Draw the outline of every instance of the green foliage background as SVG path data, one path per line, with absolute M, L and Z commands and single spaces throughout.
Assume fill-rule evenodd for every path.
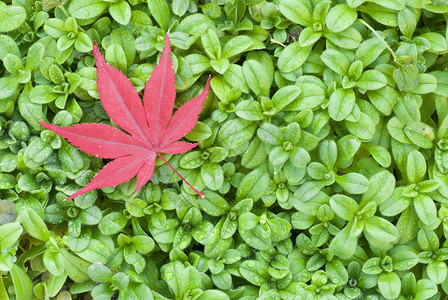
M 0 1 L 0 238 L 0 299 L 60 299 L 140 299 L 444 299 L 448 292 L 448 85 L 447 0 L 205 0 L 41 0 Z M 83 122 L 111 123 L 99 101 L 92 48 L 96 40 L 108 63 L 114 65 L 130 79 L 138 91 L 142 90 L 162 50 L 166 31 L 171 39 L 176 76 L 177 106 L 199 94 L 211 75 L 211 91 L 197 127 L 185 137 L 201 144 L 187 154 L 165 157 L 189 182 L 208 197 L 201 199 L 161 160 L 150 182 L 135 195 L 135 180 L 118 186 L 96 190 L 65 203 L 64 199 L 89 182 L 106 161 L 86 155 L 37 123 L 41 120 L 64 127 Z

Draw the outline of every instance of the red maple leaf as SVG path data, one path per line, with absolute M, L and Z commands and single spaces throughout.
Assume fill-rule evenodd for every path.
M 209 90 L 210 82 L 210 77 L 202 93 L 184 104 L 171 116 L 176 95 L 175 86 L 175 75 L 171 57 L 170 40 L 166 34 L 164 47 L 159 63 L 154 69 L 146 84 L 143 103 L 131 82 L 116 68 L 106 63 L 96 44 L 93 49 L 93 54 L 96 59 L 97 73 L 97 84 L 101 102 L 105 110 L 111 119 L 130 135 L 114 127 L 108 125 L 95 123 L 91 124 L 85 123 L 67 127 L 60 127 L 40 121 L 41 126 L 58 134 L 85 153 L 108 159 L 114 159 L 101 169 L 91 182 L 66 199 L 71 200 L 78 196 L 98 188 L 109 187 L 117 185 L 127 181 L 137 175 L 136 193 L 153 175 L 157 155 L 166 163 L 197 193 L 204 198 L 205 196 L 194 188 L 162 157 L 160 153 L 175 154 L 183 153 L 196 147 L 198 143 L 193 144 L 183 141 L 177 141 L 193 129 L 196 124 Z

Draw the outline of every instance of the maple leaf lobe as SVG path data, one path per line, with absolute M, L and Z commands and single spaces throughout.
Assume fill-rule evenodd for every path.
M 175 74 L 172 65 L 170 42 L 167 34 L 165 40 L 165 46 L 159 61 L 147 82 L 142 101 L 131 82 L 116 68 L 106 63 L 95 42 L 93 50 L 97 68 L 97 84 L 101 102 L 108 116 L 127 133 L 109 125 L 95 123 L 91 124 L 84 123 L 66 127 L 61 127 L 39 121 L 43 127 L 57 133 L 84 152 L 98 157 L 115 159 L 101 169 L 91 182 L 66 199 L 69 200 L 98 188 L 114 186 L 127 181 L 137 175 L 136 193 L 153 176 L 157 155 L 170 166 L 185 182 L 190 187 L 204 199 L 204 195 L 192 187 L 159 153 L 176 154 L 183 153 L 196 147 L 198 143 L 193 144 L 183 141 L 177 141 L 193 129 L 197 121 L 210 87 L 210 78 L 201 94 L 182 105 L 171 117 L 176 94 L 175 87 Z

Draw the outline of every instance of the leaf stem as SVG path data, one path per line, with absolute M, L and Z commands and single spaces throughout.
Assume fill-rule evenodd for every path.
M 371 30 L 376 37 L 381 40 L 393 57 L 395 62 L 398 64 L 398 59 L 392 48 L 389 45 L 384 39 L 384 38 L 377 33 L 367 22 L 361 19 L 359 21 L 364 25 L 370 30 Z
M 167 164 L 168 164 L 171 169 L 179 176 L 180 176 L 183 181 L 192 189 L 193 189 L 203 200 L 206 196 L 194 188 L 191 184 L 187 182 L 183 176 L 170 164 L 168 162 L 165 158 L 162 157 L 160 153 L 157 153 L 158 156 Z

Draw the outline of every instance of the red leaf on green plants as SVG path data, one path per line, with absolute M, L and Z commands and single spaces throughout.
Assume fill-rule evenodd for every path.
M 102 168 L 90 183 L 66 199 L 71 200 L 78 196 L 98 188 L 114 186 L 127 181 L 137 175 L 137 192 L 153 175 L 157 155 L 166 163 L 201 197 L 206 197 L 195 189 L 160 155 L 161 153 L 174 154 L 183 153 L 195 147 L 197 143 L 193 144 L 183 141 L 177 141 L 193 129 L 196 124 L 211 83 L 209 79 L 202 93 L 184 104 L 172 115 L 176 93 L 174 68 L 171 57 L 170 40 L 166 34 L 164 47 L 159 63 L 154 69 L 146 85 L 143 99 L 143 103 L 131 82 L 116 68 L 106 63 L 97 46 L 93 48 L 97 69 L 97 85 L 102 105 L 111 119 L 123 129 L 126 133 L 114 127 L 103 124 L 79 124 L 67 127 L 60 127 L 40 121 L 41 126 L 58 134 L 77 147 L 83 152 L 103 158 L 114 159 Z

